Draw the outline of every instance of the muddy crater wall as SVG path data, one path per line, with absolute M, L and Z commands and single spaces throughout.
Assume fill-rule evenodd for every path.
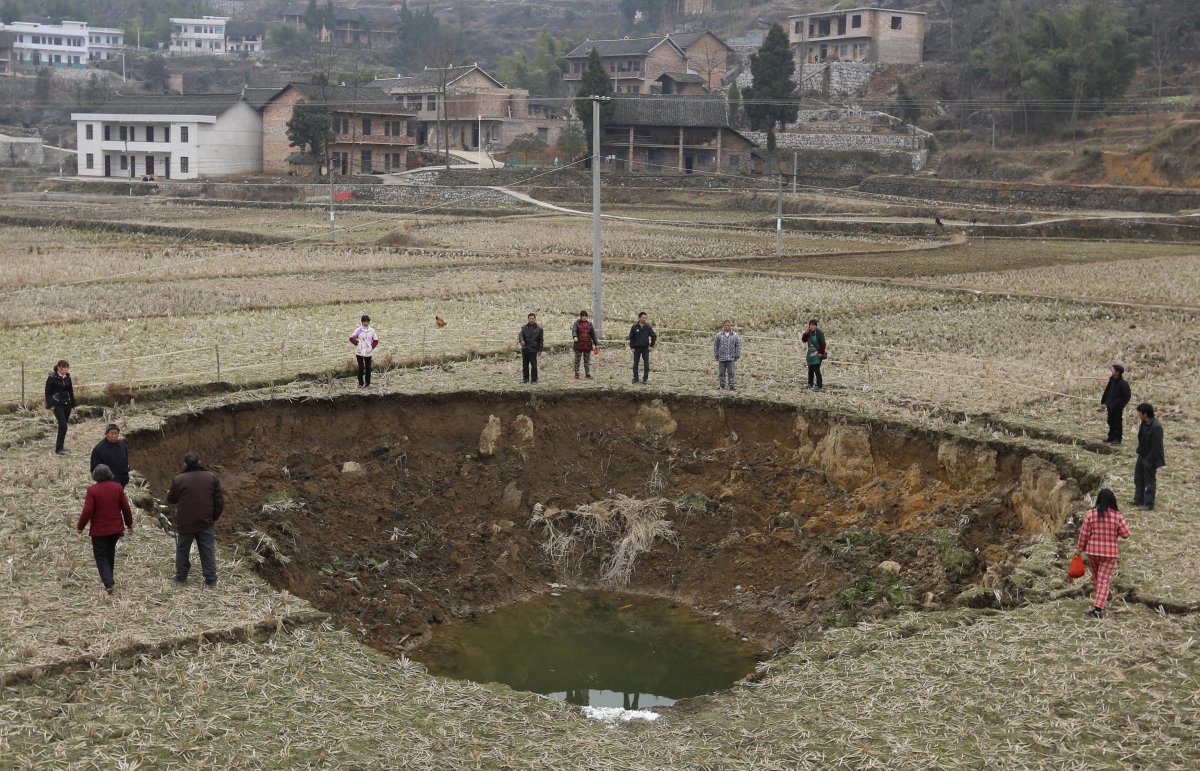
M 816 411 L 763 402 L 611 394 L 505 395 L 471 393 L 237 404 L 167 420 L 162 430 L 131 436 L 132 462 L 161 496 L 187 450 L 198 451 L 223 480 L 228 500 L 218 543 L 256 562 L 267 581 L 310 600 L 381 649 L 396 651 L 420 642 L 440 623 L 549 590 L 550 583 L 593 588 L 613 584 L 613 565 L 632 556 L 620 581 L 623 589 L 685 601 L 773 649 L 827 628 L 909 609 L 950 607 L 979 585 L 998 586 L 1021 564 L 1023 547 L 1037 534 L 1059 531 L 1080 504 L 1081 488 L 1092 485 L 1065 465 L 1001 443 L 973 443 L 902 425 L 852 422 Z

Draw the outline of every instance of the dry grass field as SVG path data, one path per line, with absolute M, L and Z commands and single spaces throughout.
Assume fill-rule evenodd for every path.
M 786 261 L 737 259 L 774 255 L 774 235 L 716 216 L 709 225 L 606 222 L 605 339 L 593 383 L 569 378 L 568 326 L 579 309 L 591 306 L 588 221 L 556 216 L 477 219 L 348 214 L 347 242 L 323 245 L 321 213 L 120 202 L 112 205 L 55 203 L 44 210 L 83 219 L 198 225 L 298 239 L 297 243 L 255 248 L 89 229 L 0 227 L 0 399 L 5 441 L 0 462 L 0 768 L 590 768 L 605 769 L 980 768 L 1194 768 L 1200 764 L 1200 532 L 1200 316 L 1200 245 L 992 239 L 954 245 L 913 239 L 788 233 Z M 540 314 L 549 344 L 541 389 L 565 393 L 631 388 L 622 337 L 638 311 L 648 311 L 660 334 L 650 394 L 716 395 L 711 334 L 728 317 L 745 337 L 739 395 L 824 410 L 839 419 L 896 421 L 966 439 L 1009 442 L 1064 458 L 1131 500 L 1134 443 L 1105 447 L 1098 401 L 1111 361 L 1126 364 L 1136 401 L 1155 402 L 1168 440 L 1156 512 L 1127 511 L 1134 536 L 1125 546 L 1107 619 L 1084 619 L 1086 585 L 1065 583 L 1066 533 L 1034 539 L 1025 599 L 996 608 L 913 613 L 822 634 L 764 664 L 755 681 L 673 707 L 654 723 L 601 724 L 566 704 L 496 686 L 432 678 L 417 664 L 365 647 L 355 630 L 322 622 L 307 602 L 271 587 L 230 533 L 221 537 L 221 590 L 176 589 L 170 579 L 171 540 L 145 521 L 121 549 L 118 595 L 99 593 L 87 543 L 72 532 L 87 481 L 84 450 L 111 419 L 134 431 L 231 402 L 328 399 L 354 393 L 348 336 L 361 312 L 371 313 L 380 335 L 378 393 L 510 392 L 521 388 L 515 334 L 530 310 Z M 92 401 L 69 438 L 72 456 L 53 456 L 53 420 L 36 404 L 51 363 L 68 357 L 80 391 Z M 798 332 L 810 315 L 820 317 L 829 342 L 825 393 L 806 392 Z M 109 396 L 147 385 L 197 389 L 170 399 L 121 402 Z M 218 354 L 231 393 L 208 394 Z M 421 239 L 420 246 L 384 246 L 379 241 L 397 231 Z M 672 221 L 704 220 L 705 212 L 680 210 Z M 27 405 L 19 408 L 23 361 Z

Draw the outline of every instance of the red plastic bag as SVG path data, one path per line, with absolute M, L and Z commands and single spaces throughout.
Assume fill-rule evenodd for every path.
M 1075 579 L 1084 576 L 1086 571 L 1084 561 L 1080 554 L 1075 554 L 1070 563 L 1068 571 L 1068 579 Z

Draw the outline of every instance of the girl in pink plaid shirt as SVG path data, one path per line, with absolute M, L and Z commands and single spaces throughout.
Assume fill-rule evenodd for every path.
M 1086 514 L 1079 533 L 1076 556 L 1086 552 L 1091 570 L 1095 595 L 1094 606 L 1086 615 L 1100 619 L 1110 591 L 1111 582 L 1119 557 L 1119 538 L 1129 538 L 1131 534 L 1127 522 L 1118 509 L 1116 498 L 1112 491 L 1106 488 L 1099 491 L 1095 507 Z

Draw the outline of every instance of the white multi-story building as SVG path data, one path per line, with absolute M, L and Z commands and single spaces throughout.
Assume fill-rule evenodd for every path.
M 113 28 L 94 28 L 87 29 L 88 41 L 88 58 L 93 61 L 102 61 L 119 58 L 121 52 L 124 48 L 124 30 Z
M 173 54 L 184 55 L 223 55 L 227 53 L 226 36 L 226 27 L 229 17 L 204 16 L 200 18 L 171 18 L 172 30 L 168 51 Z
M 135 178 L 153 176 L 175 179 L 191 179 L 260 172 L 262 168 L 262 118 L 258 104 L 249 103 L 240 93 L 166 96 L 125 96 L 71 116 L 77 125 L 78 174 L 82 176 Z
M 17 66 L 47 66 L 71 68 L 85 68 L 89 58 L 88 37 L 88 27 L 85 22 L 64 21 L 59 24 L 44 24 L 18 21 L 0 26 L 0 28 L 15 33 L 16 39 L 12 45 L 13 64 Z

